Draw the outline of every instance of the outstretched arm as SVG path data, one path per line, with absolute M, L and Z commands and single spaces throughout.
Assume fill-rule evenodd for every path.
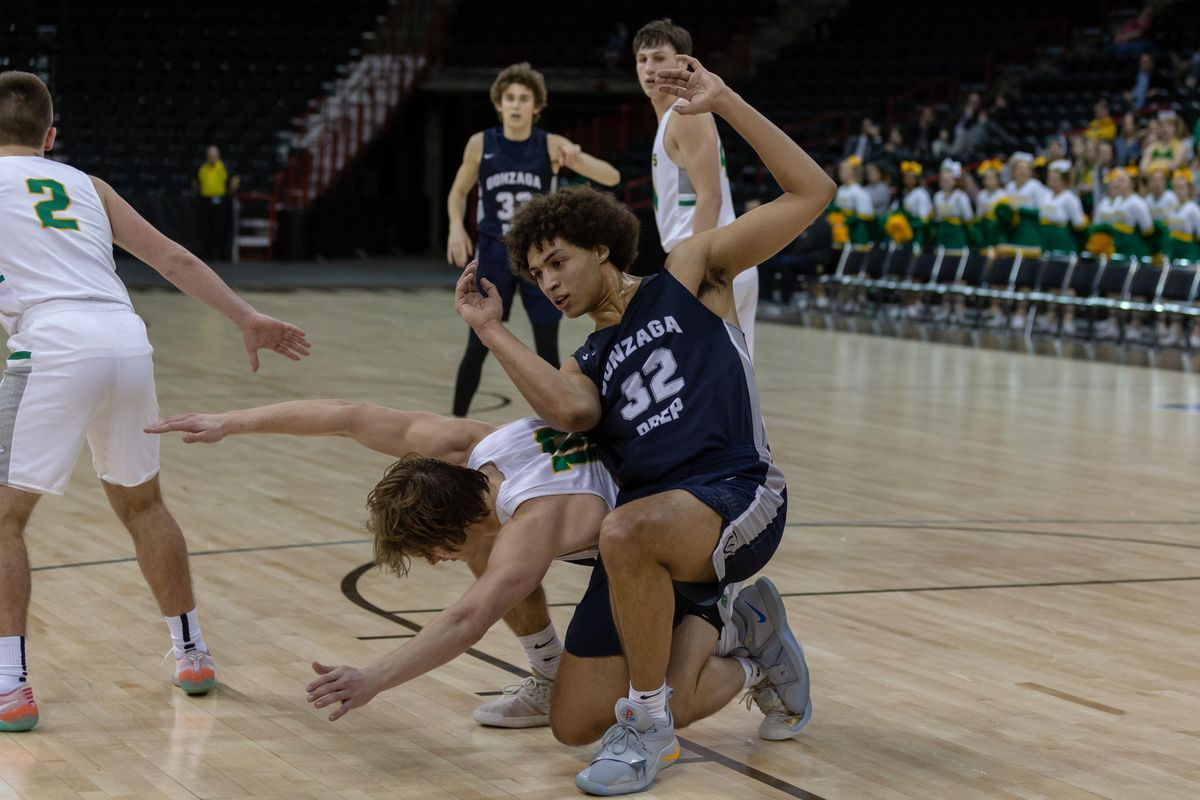
M 579 369 L 573 358 L 568 358 L 558 371 L 545 361 L 508 330 L 502 322 L 503 308 L 499 293 L 490 281 L 482 279 L 483 294 L 477 284 L 477 262 L 471 262 L 464 271 L 456 287 L 455 308 L 500 363 L 522 396 L 530 403 L 536 414 L 550 426 L 565 432 L 580 432 L 589 430 L 599 423 L 602 411 L 598 389 Z
M 259 313 L 239 296 L 203 262 L 182 246 L 165 236 L 150 224 L 103 180 L 91 177 L 109 217 L 115 243 L 154 269 L 179 289 L 228 317 L 241 331 L 245 348 L 254 371 L 259 369 L 258 349 L 268 349 L 296 361 L 309 354 L 310 345 L 303 331 L 295 326 Z
M 483 148 L 483 133 L 475 133 L 469 140 L 464 149 L 463 160 L 457 172 L 447 199 L 447 207 L 449 218 L 449 235 L 447 247 L 447 261 L 461 268 L 466 264 L 473 252 L 473 246 L 468 235 L 463 221 L 468 196 L 472 186 L 478 180 Z
M 620 182 L 620 172 L 608 162 L 582 151 L 581 145 L 573 143 L 565 137 L 555 134 L 548 134 L 548 149 L 556 172 L 559 167 L 565 167 L 588 179 L 606 186 L 614 186 Z
M 396 457 L 401 457 L 413 453 L 462 465 L 477 443 L 494 430 L 493 426 L 473 420 L 450 418 L 428 413 L 401 411 L 376 405 L 339 400 L 300 400 L 214 414 L 189 414 L 167 417 L 145 428 L 145 433 L 158 434 L 182 431 L 184 443 L 215 443 L 230 435 L 268 433 L 301 436 L 338 436 L 350 438 L 367 448 Z
M 346 666 L 331 667 L 315 662 L 311 665 L 318 677 L 307 685 L 308 701 L 320 708 L 334 705 L 329 721 L 335 721 L 350 711 L 367 703 L 382 691 L 401 685 L 450 661 L 478 642 L 492 625 L 537 587 L 549 569 L 556 547 L 555 532 L 566 523 L 555 510 L 562 508 L 566 498 L 540 498 L 537 506 L 525 504 L 498 535 L 486 570 L 458 601 L 441 612 L 407 644 L 362 669 Z M 521 515 L 528 506 L 531 513 Z
M 692 57 L 680 55 L 681 69 L 659 71 L 657 79 L 659 90 L 684 99 L 675 106 L 676 113 L 685 115 L 712 112 L 722 116 L 750 144 L 778 182 L 783 192 L 780 197 L 749 212 L 729 225 L 699 234 L 676 247 L 668 259 L 668 269 L 689 288 L 696 292 L 704 281 L 713 279 L 726 284 L 738 273 L 775 255 L 796 238 L 825 208 L 836 192 L 836 185 L 813 159 L 784 132 L 768 120 Z

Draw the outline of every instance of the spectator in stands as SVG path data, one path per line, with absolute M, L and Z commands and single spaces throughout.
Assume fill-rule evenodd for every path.
M 1011 149 L 1017 142 L 998 124 L 992 120 L 992 114 L 990 110 L 982 110 L 977 115 L 974 123 L 967 131 L 960 149 L 956 150 L 952 149 L 951 152 L 964 159 L 973 159 L 984 153 Z
M 843 158 L 854 156 L 864 163 L 873 159 L 877 152 L 883 145 L 879 127 L 869 118 L 864 118 L 861 123 L 860 132 L 848 138 L 842 153 Z
M 953 143 L 949 128 L 943 128 L 938 131 L 936 139 L 933 142 L 929 153 L 936 159 L 944 159 L 950 157 L 953 153 Z
M 1163 118 L 1164 132 L 1171 139 L 1174 156 L 1172 171 L 1183 167 L 1192 161 L 1195 155 L 1195 144 L 1193 136 L 1189 131 L 1185 122 L 1175 111 L 1164 111 L 1159 116 Z
M 1048 164 L 1052 162 L 1063 160 L 1066 158 L 1066 149 L 1064 137 L 1060 134 L 1054 134 L 1046 138 L 1045 145 L 1039 155 Z
M 903 131 L 898 127 L 893 126 L 889 130 L 887 139 L 876 159 L 885 164 L 890 171 L 897 172 L 901 162 L 914 158 L 914 153 L 905 143 Z
M 930 155 L 934 144 L 938 136 L 938 132 L 932 107 L 925 104 L 919 108 L 916 122 L 910 134 L 907 138 L 914 155 L 918 158 Z
M 1143 53 L 1139 59 L 1139 64 L 1133 87 L 1124 94 L 1125 98 L 1131 105 L 1134 110 L 1140 110 L 1147 105 L 1150 100 L 1164 96 L 1164 88 L 1166 84 L 1161 73 L 1156 69 L 1153 57 L 1148 53 Z
M 1200 49 L 1191 56 L 1185 68 L 1183 86 L 1189 92 L 1194 92 L 1200 84 Z M 1198 126 L 1200 126 L 1200 121 L 1197 122 Z
M 1111 141 L 1117 136 L 1117 127 L 1115 119 L 1112 117 L 1108 101 L 1104 98 L 1100 98 L 1093 106 L 1093 119 L 1089 122 L 1084 134 L 1088 139 L 1099 139 Z
M 624 59 L 628 46 L 628 30 L 626 24 L 622 21 L 618 21 L 607 39 L 604 51 L 604 60 L 607 70 L 613 70 Z
M 1139 163 L 1141 156 L 1140 134 L 1135 116 L 1132 112 L 1128 112 L 1122 116 L 1120 130 L 1113 142 L 1115 163 L 1122 166 Z
M 1081 193 L 1086 192 L 1085 205 L 1093 209 L 1097 209 L 1107 193 L 1106 189 L 1108 177 L 1115 165 L 1114 158 L 1114 149 L 1111 142 L 1101 141 L 1097 145 L 1095 161 L 1081 183 L 1077 184 L 1080 188 Z
M 866 189 L 871 201 L 876 217 L 880 217 L 886 212 L 892 201 L 892 189 L 889 171 L 884 169 L 878 162 L 869 162 L 865 167 Z
M 1162 166 L 1155 166 L 1149 172 L 1145 173 L 1146 189 L 1144 197 L 1153 219 L 1157 222 L 1165 223 L 1167 219 L 1179 209 L 1181 202 L 1178 196 L 1168 186 L 1168 176 L 1173 172 Z
M 201 215 L 200 222 L 202 243 L 201 254 L 205 260 L 228 260 L 231 255 L 232 244 L 231 233 L 231 205 L 227 198 L 237 189 L 238 181 L 237 175 L 231 177 L 216 145 L 209 145 L 206 150 L 206 159 L 198 169 L 196 181 L 201 203 Z
M 1112 51 L 1116 55 L 1131 55 L 1143 52 L 1152 46 L 1145 36 L 1153 21 L 1153 6 L 1148 3 L 1136 16 L 1125 23 L 1114 33 Z
M 967 97 L 962 109 L 958 114 L 952 133 L 952 141 L 957 145 L 963 140 L 969 127 L 975 122 L 975 118 L 982 108 L 982 96 L 977 92 L 970 92 Z

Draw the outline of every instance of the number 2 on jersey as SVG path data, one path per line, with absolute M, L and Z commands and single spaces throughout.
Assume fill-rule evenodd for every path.
M 655 402 L 661 402 L 679 393 L 685 385 L 685 380 L 681 377 L 670 380 L 677 369 L 677 363 L 671 351 L 665 348 L 657 348 L 646 360 L 641 371 L 632 373 L 622 384 L 621 389 L 628 402 L 621 410 L 622 418 L 631 421 L 646 411 L 651 406 L 651 393 Z M 650 379 L 649 391 L 644 387 L 643 374 Z
M 34 208 L 43 228 L 50 228 L 62 230 L 79 230 L 79 225 L 77 219 L 66 217 L 56 217 L 55 214 L 66 210 L 70 206 L 71 201 L 62 183 L 52 179 L 28 179 L 26 182 L 29 193 L 36 195 L 50 194 L 49 199 L 43 200 L 35 204 Z

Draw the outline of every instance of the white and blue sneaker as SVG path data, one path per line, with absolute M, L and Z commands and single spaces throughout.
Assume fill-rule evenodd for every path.
M 783 600 L 770 579 L 764 576 L 759 578 L 753 586 L 744 587 L 736 597 L 731 620 L 738 630 L 740 644 L 763 671 L 764 679 L 753 691 L 754 700 L 768 717 L 760 728 L 762 738 L 789 738 L 809 723 L 812 713 L 808 670 L 803 651 L 788 625 Z
M 656 721 L 646 708 L 623 697 L 615 706 L 617 723 L 605 733 L 599 750 L 588 767 L 577 774 L 576 781 L 578 788 L 592 795 L 610 796 L 639 792 L 649 787 L 659 771 L 673 764 L 680 756 L 680 747 L 674 732 L 673 720 L 667 708 L 668 717 L 665 723 Z

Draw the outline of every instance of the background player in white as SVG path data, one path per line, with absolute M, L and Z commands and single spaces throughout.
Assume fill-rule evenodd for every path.
M 0 388 L 0 731 L 30 730 L 38 721 L 37 707 L 27 680 L 26 621 L 30 595 L 30 569 L 22 532 L 41 493 L 63 494 L 85 438 L 109 501 L 133 538 L 139 565 L 169 625 L 176 662 L 174 679 L 189 695 L 207 692 L 215 683 L 215 668 L 199 630 L 183 535 L 164 504 L 159 486 L 159 441 L 141 430 L 158 415 L 150 347 L 145 328 L 116 273 L 111 249 L 115 243 L 153 267 L 177 287 L 225 315 L 239 327 L 253 370 L 259 369 L 257 350 L 267 348 L 296 361 L 309 350 L 302 330 L 256 312 L 200 260 L 153 228 L 103 181 L 43 157 L 56 141 L 51 95 L 38 76 L 21 72 L 0 73 L 0 319 L 8 335 L 9 355 Z
M 657 91 L 656 77 L 659 70 L 677 68 L 677 55 L 691 55 L 693 51 L 691 33 L 668 19 L 647 22 L 637 33 L 632 42 L 639 82 L 654 108 L 658 121 L 652 156 L 655 220 L 664 251 L 669 254 L 678 243 L 698 233 L 729 224 L 736 218 L 733 205 L 724 152 L 712 113 L 684 116 L 673 111 L 677 97 Z M 734 281 L 733 290 L 737 319 L 752 357 L 759 286 L 758 269 L 750 269 L 739 274 Z
M 228 436 L 250 433 L 347 437 L 374 451 L 400 457 L 367 499 L 378 562 L 402 574 L 412 558 L 466 561 L 478 579 L 457 602 L 438 615 L 409 643 L 366 667 L 312 665 L 321 676 L 308 685 L 309 700 L 321 708 L 337 703 L 329 719 L 335 720 L 379 694 L 440 666 L 472 647 L 501 617 L 519 637 L 533 675 L 474 712 L 477 722 L 502 727 L 531 727 L 550 723 L 550 695 L 564 648 L 551 622 L 541 582 L 554 559 L 579 560 L 596 555 L 601 521 L 616 499 L 616 487 L 588 440 L 555 432 L 534 417 L 497 427 L 481 422 L 339 400 L 301 400 L 215 414 L 186 414 L 166 418 L 145 429 L 152 433 L 184 432 L 184 442 L 216 443 Z M 673 710 L 681 726 L 720 709 L 742 683 L 743 666 L 729 662 L 735 678 L 728 694 L 713 691 L 711 658 L 723 659 L 749 625 L 743 621 L 730 623 L 717 656 L 712 655 L 716 614 L 688 615 L 676 629 L 672 644 Z M 573 696 L 554 695 L 556 735 L 566 740 L 597 721 L 588 718 L 595 699 L 580 691 Z M 766 714 L 759 732 L 764 739 L 792 737 L 777 699 L 761 705 Z

